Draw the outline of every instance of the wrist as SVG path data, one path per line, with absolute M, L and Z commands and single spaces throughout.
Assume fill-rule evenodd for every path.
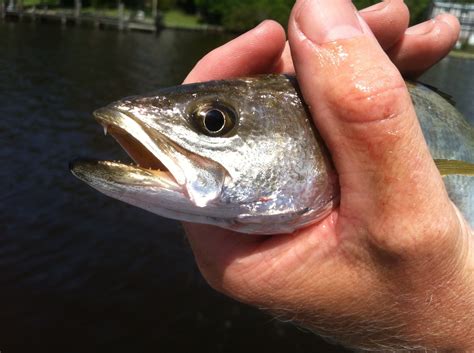
M 474 235 L 471 228 L 459 212 L 460 226 L 456 255 L 448 262 L 438 259 L 432 259 L 439 265 L 425 266 L 425 281 L 413 287 L 417 288 L 412 293 L 411 299 L 407 299 L 405 303 L 408 310 L 404 310 L 409 330 L 409 336 L 413 337 L 413 343 L 420 342 L 420 346 L 428 351 L 451 352 L 461 352 L 474 351 Z M 412 283 L 406 287 L 406 298 L 410 298 L 409 290 Z
M 474 351 L 474 235 L 471 228 L 456 208 L 460 226 L 456 243 L 457 251 L 452 252 L 453 256 L 449 261 L 440 261 L 441 256 L 432 260 L 433 266 L 426 266 L 425 282 L 418 285 L 412 300 L 411 308 L 412 314 L 407 316 L 407 321 L 412 329 L 415 336 L 419 337 L 424 347 L 429 350 L 435 350 L 441 352 L 459 352 Z
M 352 298 L 339 298 L 337 307 L 333 307 L 332 324 L 328 319 L 324 325 L 311 325 L 311 319 L 303 319 L 315 331 L 327 337 L 331 337 L 353 349 L 383 351 L 414 351 L 461 352 L 474 351 L 474 236 L 470 227 L 463 221 L 458 229 L 455 246 L 447 246 L 443 249 L 451 248 L 449 256 L 435 248 L 432 253 L 437 255 L 425 260 L 413 259 L 394 263 L 378 272 L 375 282 L 369 279 L 374 275 L 364 276 L 365 290 L 361 293 L 355 293 L 355 286 L 350 292 L 345 294 Z M 351 327 L 350 331 L 343 330 L 342 326 Z M 320 324 L 321 317 L 317 316 L 316 324 Z M 347 311 L 354 314 L 351 321 Z M 333 326 L 339 322 L 341 326 Z

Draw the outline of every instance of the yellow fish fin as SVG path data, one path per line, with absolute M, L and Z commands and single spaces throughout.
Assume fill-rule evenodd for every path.
M 455 160 L 435 159 L 434 161 L 439 171 L 442 176 L 453 175 L 457 175 L 474 176 L 474 164 L 468 162 Z

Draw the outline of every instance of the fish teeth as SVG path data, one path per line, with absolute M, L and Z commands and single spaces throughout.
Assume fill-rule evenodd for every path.
M 108 132 L 108 128 L 107 125 L 103 125 L 104 136 L 106 136 Z

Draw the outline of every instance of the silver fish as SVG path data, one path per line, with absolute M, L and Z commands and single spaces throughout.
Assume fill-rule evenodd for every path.
M 244 233 L 267 234 L 289 232 L 321 220 L 339 203 L 339 190 L 337 176 L 326 148 L 314 127 L 312 120 L 302 99 L 295 79 L 284 75 L 265 75 L 254 77 L 184 85 L 161 90 L 149 95 L 126 98 L 94 112 L 95 117 L 105 130 L 117 140 L 138 165 L 133 165 L 104 161 L 77 160 L 71 163 L 71 170 L 74 175 L 102 193 L 165 217 L 192 222 L 211 224 Z M 457 166 L 452 160 L 465 162 L 465 175 L 448 175 L 445 180 L 450 195 L 472 224 L 474 217 L 473 182 L 471 166 L 474 162 L 474 131 L 453 106 L 426 86 L 408 84 L 420 122 L 434 158 L 444 160 L 444 170 L 453 170 L 457 174 Z

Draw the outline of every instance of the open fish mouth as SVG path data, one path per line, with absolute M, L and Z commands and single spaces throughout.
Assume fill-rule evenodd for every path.
M 104 128 L 105 134 L 110 134 L 123 148 L 136 164 L 128 165 L 118 162 L 79 159 L 71 162 L 70 169 L 74 175 L 100 191 L 105 192 L 104 188 L 113 187 L 117 188 L 120 184 L 125 187 L 138 186 L 164 189 L 171 192 L 180 193 L 180 197 L 185 197 L 198 207 L 203 207 L 220 195 L 226 174 L 223 168 L 218 164 L 184 149 L 168 138 L 133 115 L 119 110 L 112 106 L 99 109 L 94 112 L 94 117 Z
M 164 136 L 160 136 L 157 132 L 147 128 L 130 116 L 113 108 L 104 107 L 94 112 L 94 117 L 103 126 L 105 135 L 109 134 L 119 143 L 136 164 L 127 165 L 119 162 L 103 161 L 88 159 L 77 159 L 71 162 L 70 168 L 73 174 L 82 180 L 90 183 L 92 178 L 101 178 L 107 181 L 127 185 L 157 186 L 177 191 L 183 191 L 184 177 L 176 165 L 167 158 L 163 158 L 163 152 L 158 148 L 160 144 L 169 143 Z M 170 169 L 175 171 L 177 177 L 174 176 Z M 159 159 L 165 159 L 167 166 Z

